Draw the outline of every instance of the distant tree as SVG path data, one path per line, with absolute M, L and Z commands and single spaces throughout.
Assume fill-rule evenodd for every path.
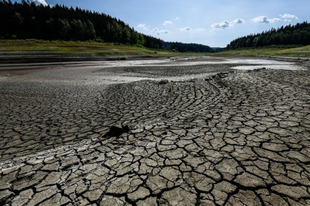
M 248 38 L 246 41 L 246 47 L 252 47 L 253 45 L 253 39 L 252 38 Z
M 85 27 L 86 27 L 85 23 L 84 23 L 80 20 L 78 20 L 74 19 L 74 20 L 70 22 L 71 28 L 71 36 L 73 36 L 75 40 L 84 40 L 85 34 Z
M 46 32 L 46 36 L 47 36 L 52 39 L 54 39 L 56 34 L 55 35 L 56 24 L 55 26 L 55 22 L 52 18 L 48 20 L 46 20 L 46 28 L 47 28 Z
M 144 45 L 145 44 L 145 40 L 143 35 L 138 33 L 138 44 L 140 45 Z
M 177 42 L 169 42 L 169 49 L 174 51 L 183 52 L 210 52 L 214 51 L 208 46 L 199 44 L 188 44 Z
M 84 22 L 85 27 L 86 26 L 85 29 L 85 39 L 90 39 L 92 40 L 96 38 L 96 32 L 94 26 L 92 22 L 88 20 L 86 24 L 86 25 L 85 24 Z
M 131 36 L 130 43 L 133 44 L 137 44 L 138 43 L 138 39 L 139 37 L 137 32 L 133 30 L 131 32 Z
M 129 28 L 128 27 L 124 27 L 122 33 L 122 41 L 123 43 L 127 43 L 130 42 L 131 38 L 131 33 Z
M 69 37 L 69 33 L 71 29 L 70 23 L 69 23 L 67 19 L 59 19 L 58 22 L 58 35 L 59 39 L 68 39 Z
M 20 13 L 14 12 L 9 20 L 9 31 L 10 29 L 12 34 L 17 34 L 19 29 L 19 28 L 23 22 L 23 18 Z

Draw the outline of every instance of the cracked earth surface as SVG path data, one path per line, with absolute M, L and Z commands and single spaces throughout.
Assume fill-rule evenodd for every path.
M 119 68 L 113 72 L 126 76 L 151 77 L 155 79 L 113 84 L 106 84 L 98 79 L 104 70 L 112 73 L 112 69 L 95 69 L 87 71 L 96 78 L 63 75 L 67 70 L 55 70 L 58 76 L 44 76 L 42 71 L 9 77 L 0 77 L 0 136 L 0 205 L 24 205 L 203 205 L 310 205 L 310 70 L 287 71 L 283 70 L 269 70 L 237 71 L 229 69 L 223 65 L 212 66 L 164 67 Z M 171 81 L 160 81 L 163 75 L 172 77 L 205 73 L 202 77 L 189 80 Z M 130 130 L 117 136 L 107 135 L 111 126 L 128 126 Z

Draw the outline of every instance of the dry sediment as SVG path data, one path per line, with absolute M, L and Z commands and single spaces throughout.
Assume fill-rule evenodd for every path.
M 0 162 L 0 203 L 6 205 L 178 205 L 310 205 L 310 74 L 308 70 L 300 71 L 257 70 L 253 71 L 224 72 L 207 78 L 185 81 L 144 81 L 95 87 L 89 85 L 66 87 L 52 84 L 26 80 L 1 82 Z M 129 130 L 120 132 L 119 136 L 107 135 L 111 126 L 123 127 L 128 126 Z

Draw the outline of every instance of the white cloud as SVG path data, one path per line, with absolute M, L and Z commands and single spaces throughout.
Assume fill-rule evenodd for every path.
M 190 31 L 191 29 L 191 27 L 187 27 L 183 28 L 179 28 L 180 31 Z
M 242 19 L 240 18 L 239 18 L 233 21 L 233 23 L 237 24 L 242 24 L 246 22 Z
M 198 28 L 197 31 L 205 31 L 207 29 L 202 28 Z
M 287 14 L 287 13 L 283 15 L 280 15 L 281 18 L 284 19 L 285 22 L 290 22 L 294 20 L 298 20 L 300 19 L 296 16 L 291 14 Z
M 154 28 L 152 31 L 152 33 L 153 33 L 157 35 L 168 34 L 171 33 L 167 30 L 159 30 L 158 28 Z
M 254 22 L 259 23 L 265 23 L 265 24 L 277 22 L 282 20 L 278 18 L 269 18 L 265 16 L 258 16 L 260 17 L 256 17 L 252 19 Z
M 45 0 L 31 0 L 37 4 L 42 4 L 43 6 L 47 6 L 48 5 Z
M 225 29 L 232 26 L 228 21 L 225 21 L 221 23 L 215 23 L 210 26 L 214 29 Z
M 139 28 L 141 28 L 145 30 L 149 30 L 150 26 L 146 26 L 145 24 L 140 24 L 136 27 Z
M 179 20 L 179 17 L 174 18 L 177 20 Z
M 164 21 L 163 25 L 169 25 L 173 23 L 170 21 Z
M 223 30 L 229 27 L 235 26 L 233 25 L 236 24 L 243 24 L 246 22 L 243 19 L 239 18 L 237 19 L 233 20 L 235 21 L 230 22 L 226 20 L 224 22 L 220 23 L 215 23 L 210 26 L 214 29 L 212 30 Z
M 282 21 L 281 19 L 277 18 L 271 18 L 273 19 L 269 19 L 270 23 L 272 23 Z

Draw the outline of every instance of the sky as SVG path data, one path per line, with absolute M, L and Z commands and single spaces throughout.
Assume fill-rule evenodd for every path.
M 224 47 L 236 38 L 265 31 L 274 28 L 278 28 L 284 25 L 293 24 L 305 21 L 310 21 L 310 0 L 31 0 L 40 4 L 52 6 L 58 4 L 70 7 L 76 7 L 107 14 L 123 21 L 139 32 L 159 38 L 165 41 L 175 41 L 187 43 L 197 43 L 207 45 L 213 47 Z

